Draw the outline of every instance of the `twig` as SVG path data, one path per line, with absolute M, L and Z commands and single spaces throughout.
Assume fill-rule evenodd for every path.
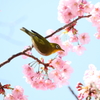
M 39 63 L 45 66 L 45 67 L 49 66 L 49 63 L 44 63 L 42 62 L 37 58 L 32 55 L 27 54 L 25 49 L 23 52 L 20 52 L 11 56 L 11 57 L 2 63 L 0 64 L 0 68 L 1 67 L 7 63 L 8 63 L 13 59 L 18 56 L 23 55 L 25 55 L 29 57 L 34 59 L 35 60 Z M 26 49 L 29 50 L 31 48 Z
M 20 52 L 18 53 L 13 55 L 5 61 L 1 63 L 0 62 L 0 67 L 1 67 L 7 63 L 8 63 L 14 58 L 18 56 L 22 55 L 22 52 Z
M 38 61 L 40 63 L 44 65 L 45 66 L 47 66 L 47 62 L 46 64 L 42 62 L 37 58 L 36 57 L 34 58 L 34 56 L 31 56 L 25 53 L 26 52 L 29 50 L 31 50 L 33 46 L 31 47 L 30 47 L 23 51 L 24 52 L 20 52 L 18 53 L 13 55 L 5 61 L 1 63 L 0 64 L 0 68 L 4 65 L 10 62 L 12 59 L 16 57 L 24 54 Z M 67 27 L 73 23 L 77 21 L 82 18 L 87 18 L 91 16 L 92 15 L 88 15 L 86 16 L 82 16 L 77 18 L 68 24 L 67 24 L 53 32 L 53 33 L 45 37 L 46 38 L 48 38 L 52 36 L 56 33 L 59 32 Z M 35 59 L 35 58 L 36 58 L 37 59 Z
M 73 23 L 78 21 L 79 19 L 83 18 L 87 18 L 91 16 L 92 15 L 88 15 L 86 16 L 81 16 L 77 18 L 68 24 L 67 24 L 53 32 L 53 33 L 45 37 L 45 38 L 49 38 L 50 37 L 56 33 L 64 29 L 69 26 Z
M 25 55 L 29 57 L 34 59 L 35 60 L 40 64 L 44 65 L 45 67 L 49 66 L 49 63 L 45 63 L 41 62 L 42 61 L 32 55 L 26 54 L 28 53 L 22 53 Z
M 71 88 L 69 85 L 68 88 L 77 100 L 79 100 L 77 96 Z

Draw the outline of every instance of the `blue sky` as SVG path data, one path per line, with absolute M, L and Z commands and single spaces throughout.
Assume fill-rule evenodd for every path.
M 31 45 L 31 41 L 29 36 L 20 30 L 21 27 L 25 27 L 30 30 L 32 29 L 40 33 L 41 35 L 46 36 L 45 32 L 49 29 L 51 29 L 55 30 L 59 28 L 65 24 L 60 23 L 57 18 L 57 9 L 59 2 L 59 0 L 0 0 L 0 11 L 1 9 L 0 16 L 0 48 L 1 46 L 0 53 L 0 62 L 2 62 L 6 60 L 14 54 L 15 54 L 23 50 L 24 46 Z M 19 85 L 23 87 L 25 91 L 25 94 L 29 96 L 28 99 L 29 100 L 74 100 L 74 97 L 70 92 L 67 87 L 68 86 L 63 86 L 62 88 L 58 88 L 54 90 L 46 90 L 48 91 L 36 90 L 35 88 L 31 88 L 31 86 L 25 82 L 25 80 L 23 77 L 22 69 L 22 65 L 26 64 L 32 61 L 32 59 L 25 59 L 25 60 L 20 57 L 18 57 L 14 59 L 9 63 L 0 68 L 0 80 L 3 84 L 10 83 L 13 87 L 17 85 Z M 65 60 L 72 61 L 71 67 L 72 66 L 74 70 L 69 81 L 69 84 L 75 92 L 77 94 L 76 88 L 75 87 L 77 82 L 83 82 L 83 79 L 84 71 L 88 69 L 88 64 L 94 64 L 100 71 L 100 60 L 99 62 L 100 56 L 100 48 L 99 43 L 100 45 L 100 40 L 98 40 L 93 36 L 96 31 L 96 28 L 92 26 L 92 24 L 87 21 L 88 20 L 82 19 L 78 22 L 77 28 L 81 34 L 83 32 L 88 32 L 91 37 L 91 42 L 87 45 L 85 45 L 86 49 L 86 50 L 82 56 L 78 56 L 76 53 L 72 53 L 70 52 L 65 58 Z M 41 57 L 34 49 L 33 52 L 36 56 L 37 57 Z M 91 0 L 93 4 L 100 1 L 98 0 Z M 49 57 L 45 58 L 48 59 L 55 56 L 55 54 Z M 3 100 L 3 96 L 1 94 L 0 96 L 0 100 Z

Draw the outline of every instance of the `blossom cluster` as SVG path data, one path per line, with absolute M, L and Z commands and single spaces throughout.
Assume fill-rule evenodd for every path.
M 63 85 L 67 85 L 68 83 L 68 79 L 70 78 L 70 74 L 74 71 L 73 70 L 70 65 L 70 62 L 66 61 L 64 61 L 60 58 L 57 58 L 53 60 L 48 67 L 39 67 L 38 70 L 33 67 L 35 66 L 31 66 L 28 64 L 23 66 L 23 70 L 24 76 L 25 77 L 27 82 L 30 84 L 31 84 L 31 86 L 37 89 L 45 90 L 50 89 L 55 89 L 57 87 L 61 87 Z
M 58 20 L 63 23 L 67 23 L 71 22 L 74 18 L 81 16 L 83 16 L 87 14 L 89 14 L 92 16 L 87 19 L 90 20 L 93 24 L 93 25 L 97 27 L 97 34 L 96 32 L 94 36 L 98 39 L 100 39 L 100 2 L 98 2 L 98 3 L 94 5 L 89 2 L 88 2 L 85 0 L 60 0 L 58 8 Z
M 26 95 L 24 95 L 24 91 L 22 87 L 18 86 L 16 86 L 12 91 L 12 93 L 11 94 L 7 94 L 4 98 L 4 100 L 28 100 Z
M 65 52 L 61 51 L 58 52 L 58 55 L 61 57 L 63 57 L 67 55 L 69 51 L 75 52 L 79 55 L 82 55 L 83 53 L 86 49 L 84 46 L 84 45 L 89 43 L 90 41 L 90 35 L 89 37 L 88 33 L 84 33 L 78 34 L 73 35 L 72 30 L 67 34 L 69 35 L 69 39 L 68 39 L 64 41 L 61 40 L 61 36 L 59 35 L 55 35 L 49 38 L 51 42 L 56 43 L 57 43 L 62 47 Z M 52 31 L 48 30 L 47 33 L 48 34 L 50 34 L 50 31 L 52 34 L 53 29 Z
M 88 14 L 92 11 L 93 5 L 85 0 L 60 0 L 58 8 L 58 19 L 59 21 L 64 23 L 68 23 L 74 18 L 78 16 L 83 16 L 84 14 Z
M 89 70 L 86 70 L 85 75 L 84 73 L 84 78 L 83 78 L 85 83 L 85 87 L 82 83 L 78 83 L 76 87 L 79 92 L 79 97 L 78 95 L 79 99 L 80 100 L 84 99 L 82 98 L 87 98 L 91 97 L 98 98 L 98 100 L 100 99 L 100 95 L 99 97 L 100 93 L 100 70 L 97 70 L 95 66 L 92 64 L 89 65 Z
M 98 3 L 94 5 L 94 7 L 91 12 L 90 14 L 93 16 L 90 17 L 90 21 L 94 24 L 93 25 L 97 27 L 97 31 L 99 32 L 95 33 L 95 37 L 98 39 L 100 39 L 100 2 L 98 2 Z
M 90 4 L 92 3 L 85 1 L 87 0 L 60 0 L 58 7 L 58 19 L 59 21 L 67 24 L 71 22 L 74 18 L 86 15 L 86 14 L 90 14 L 90 13 L 93 9 L 94 8 L 93 4 Z M 67 53 L 65 54 L 69 54 L 68 53 L 68 50 L 71 49 L 71 51 L 75 52 L 79 55 L 84 54 L 82 53 L 86 50 L 84 46 L 84 45 L 89 43 L 90 41 L 90 37 L 88 33 L 84 33 L 86 32 L 80 34 L 76 28 L 75 27 L 77 24 L 77 22 L 75 22 L 69 25 L 69 26 L 65 28 L 65 32 L 63 32 L 68 34 L 67 39 L 68 40 L 64 42 L 66 43 L 62 46 Z M 61 44 L 61 43 L 63 44 L 62 42 L 58 40 L 58 42 L 57 39 L 59 39 L 60 36 L 56 36 L 56 35 L 52 37 L 49 38 L 51 38 L 51 42 L 55 42 Z M 74 44 L 77 43 L 77 45 Z M 69 46 L 70 44 L 70 47 L 67 47 Z M 66 47 L 65 47 L 63 46 L 67 46 Z M 52 31 L 51 32 L 52 34 Z M 67 42 L 67 45 L 66 44 Z

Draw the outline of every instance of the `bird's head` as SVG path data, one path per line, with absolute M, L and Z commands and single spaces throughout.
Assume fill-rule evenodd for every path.
M 54 53 L 58 51 L 64 51 L 60 46 L 60 45 L 55 43 L 51 43 L 52 49 L 52 53 Z

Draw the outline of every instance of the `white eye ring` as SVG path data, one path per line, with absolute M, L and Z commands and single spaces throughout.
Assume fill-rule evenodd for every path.
M 59 45 L 56 45 L 57 50 L 59 47 Z

